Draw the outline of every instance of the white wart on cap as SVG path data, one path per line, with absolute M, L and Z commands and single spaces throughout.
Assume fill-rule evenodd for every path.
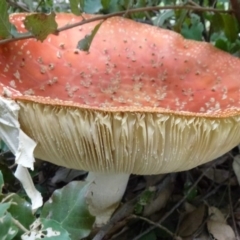
M 101 173 L 146 174 L 155 174 L 186 170 L 207 162 L 225 153 L 240 142 L 239 112 L 240 108 L 240 60 L 208 44 L 184 39 L 177 33 L 118 17 L 114 17 L 103 22 L 92 43 L 88 53 L 76 49 L 77 43 L 93 30 L 97 22 L 91 23 L 59 33 L 57 36 L 51 35 L 42 43 L 32 39 L 13 42 L 0 46 L 1 95 L 15 100 L 20 105 L 19 121 L 24 132 L 38 143 L 34 153 L 36 157 L 67 167 Z M 59 27 L 82 20 L 82 17 L 77 17 L 70 14 L 56 14 Z M 24 14 L 11 15 L 11 22 L 16 25 L 19 31 L 25 31 L 22 22 Z M 85 20 L 94 16 L 84 15 Z

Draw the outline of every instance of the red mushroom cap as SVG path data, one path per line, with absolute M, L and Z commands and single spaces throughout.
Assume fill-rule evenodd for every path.
M 75 105 L 83 108 L 110 111 L 171 112 L 175 114 L 183 114 L 213 116 L 225 116 L 239 113 L 240 101 L 239 79 L 240 73 L 240 60 L 226 53 L 215 48 L 210 44 L 187 40 L 174 32 L 139 23 L 118 17 L 114 17 L 105 21 L 100 28 L 91 45 L 89 53 L 77 49 L 77 43 L 93 30 L 98 22 L 94 22 L 62 32 L 57 36 L 51 35 L 42 43 L 32 39 L 7 44 L 0 48 L 1 79 L 2 87 L 8 86 L 13 98 L 22 99 L 56 105 Z M 60 27 L 80 21 L 83 17 L 77 17 L 70 14 L 57 14 L 56 21 Z M 16 14 L 11 16 L 11 22 L 16 25 L 19 31 L 25 32 L 22 22 L 26 14 Z M 91 15 L 83 15 L 87 20 Z
M 240 108 L 240 60 L 215 48 L 210 44 L 187 40 L 174 32 L 139 23 L 119 17 L 115 17 L 104 21 L 93 40 L 89 52 L 77 50 L 77 43 L 93 30 L 98 22 L 93 22 L 50 36 L 42 43 L 33 39 L 11 42 L 0 46 L 0 74 L 2 95 L 16 100 L 21 107 L 19 120 L 24 131 L 39 143 L 35 153 L 37 157 L 69 167 L 103 172 L 107 169 L 112 172 L 121 172 L 146 174 L 185 170 L 208 161 L 226 152 L 240 142 L 239 112 Z M 83 17 L 77 17 L 70 14 L 57 14 L 56 18 L 59 27 L 81 21 Z M 11 15 L 11 22 L 16 25 L 19 31 L 25 31 L 22 22 L 26 15 L 22 14 Z M 85 20 L 94 16 L 84 15 Z

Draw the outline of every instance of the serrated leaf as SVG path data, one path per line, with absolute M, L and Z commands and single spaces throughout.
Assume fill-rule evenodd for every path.
M 80 15 L 82 12 L 80 9 L 80 0 L 71 0 L 69 1 L 70 3 L 71 12 L 76 15 Z
M 58 26 L 55 20 L 55 13 L 51 12 L 53 13 L 48 14 L 40 13 L 32 14 L 26 17 L 24 21 L 25 26 L 27 30 L 31 32 L 37 39 L 38 40 L 42 41 L 47 38 L 48 35 L 56 32 Z
M 23 240 L 40 240 L 44 239 L 53 240 L 71 240 L 70 236 L 69 238 L 69 233 L 63 228 L 62 228 L 61 224 L 54 220 L 50 219 L 39 218 L 41 219 L 37 219 L 32 226 L 30 232 L 28 233 L 23 234 L 21 238 Z
M 6 1 L 5 0 L 1 0 L 0 3 L 0 37 L 5 38 L 9 37 L 10 35 L 11 37 L 10 31 L 11 33 L 11 24 L 9 20 L 8 11 L 8 5 Z
M 4 185 L 4 182 L 2 173 L 0 170 L 0 194 L 2 191 L 2 189 Z
M 10 240 L 14 239 L 18 231 L 17 227 L 13 224 L 11 214 L 7 213 L 2 217 L 0 219 L 1 226 L 0 235 L 0 239 L 9 240 Z
M 91 33 L 92 34 L 87 35 L 82 39 L 78 42 L 77 48 L 83 51 L 88 51 L 94 38 L 94 37 L 99 29 L 101 25 L 103 22 L 103 21 L 99 23 L 94 27 L 94 28 Z
M 41 213 L 41 218 L 50 218 L 62 224 L 60 225 L 69 232 L 71 236 L 71 239 L 80 239 L 87 236 L 90 232 L 95 219 L 93 216 L 91 216 L 88 210 L 88 207 L 85 201 L 85 197 L 87 189 L 87 184 L 82 182 L 71 182 L 63 188 L 55 191 L 50 199 L 44 206 Z

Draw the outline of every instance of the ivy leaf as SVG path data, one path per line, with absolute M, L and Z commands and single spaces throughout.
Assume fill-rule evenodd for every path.
M 81 239 L 89 235 L 90 232 L 95 219 L 89 212 L 88 207 L 85 201 L 85 197 L 87 189 L 86 187 L 87 185 L 86 183 L 80 182 L 75 181 L 70 183 L 61 189 L 54 192 L 52 196 L 49 200 L 44 206 L 41 213 L 41 218 L 45 218 L 55 220 L 61 224 L 62 228 L 66 229 L 71 236 L 71 239 Z
M 0 3 L 0 37 L 5 38 L 7 38 L 11 36 L 11 24 L 9 20 L 8 11 L 8 5 L 6 1 L 5 0 L 1 0 Z
M 40 13 L 32 14 L 26 17 L 24 21 L 25 26 L 27 30 L 31 32 L 38 40 L 42 41 L 47 38 L 48 35 L 57 31 L 57 24 L 55 20 L 55 13 L 51 12 L 53 13 L 48 14 Z
M 92 34 L 87 35 L 82 39 L 78 42 L 77 48 L 83 51 L 89 51 L 89 49 L 94 38 L 94 37 L 99 29 L 101 25 L 103 22 L 103 21 L 99 23 L 94 27 L 94 28 L 91 33 Z

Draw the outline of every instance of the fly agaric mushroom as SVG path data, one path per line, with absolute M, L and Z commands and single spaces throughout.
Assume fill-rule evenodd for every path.
M 87 199 L 91 211 L 97 218 L 97 223 L 106 222 L 120 201 L 125 189 L 130 174 L 155 174 L 186 170 L 207 162 L 225 153 L 240 142 L 240 86 L 239 82 L 240 70 L 240 60 L 208 44 L 187 40 L 174 32 L 143 24 L 119 17 L 113 17 L 103 22 L 94 39 L 88 52 L 77 50 L 77 43 L 93 30 L 98 22 L 93 22 L 50 36 L 42 43 L 32 39 L 11 42 L 0 46 L 0 87 L 2 97 L 10 99 L 17 103 L 20 109 L 18 119 L 22 130 L 37 143 L 34 153 L 35 157 L 63 166 L 76 169 L 83 169 L 91 172 L 88 179 L 92 181 Z M 87 14 L 79 17 L 64 13 L 55 15 L 59 27 L 93 17 Z M 11 21 L 21 33 L 25 31 L 22 22 L 26 14 L 16 14 L 11 16 Z

